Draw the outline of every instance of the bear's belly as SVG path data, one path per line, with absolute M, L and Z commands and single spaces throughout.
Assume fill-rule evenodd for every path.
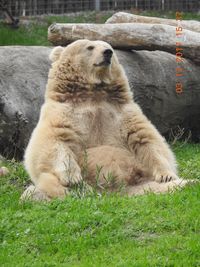
M 79 129 L 81 135 L 80 137 L 83 142 L 83 144 L 86 148 L 95 147 L 101 145 L 105 145 L 122 146 L 122 141 L 120 135 L 120 125 L 121 117 L 119 112 L 116 108 L 105 104 L 101 106 L 89 106 L 77 108 L 74 113 L 74 121 L 76 125 Z

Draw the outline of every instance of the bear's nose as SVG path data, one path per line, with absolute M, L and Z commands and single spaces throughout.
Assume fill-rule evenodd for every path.
M 103 53 L 105 57 L 110 58 L 112 57 L 113 51 L 110 49 L 106 49 L 106 51 L 105 49 Z

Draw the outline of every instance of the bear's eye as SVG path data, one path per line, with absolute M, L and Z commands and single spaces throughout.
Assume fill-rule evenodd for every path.
M 88 45 L 87 50 L 91 50 L 90 51 L 94 49 L 94 46 L 89 46 Z

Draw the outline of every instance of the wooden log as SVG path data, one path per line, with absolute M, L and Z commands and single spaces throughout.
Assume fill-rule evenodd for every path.
M 169 19 L 154 17 L 141 16 L 124 12 L 117 12 L 109 18 L 106 22 L 107 23 L 140 23 L 159 24 L 163 24 L 167 25 L 174 26 L 178 27 L 178 25 L 181 25 L 184 30 L 189 30 L 197 32 L 200 32 L 200 23 L 199 21 L 191 20 L 183 20 Z M 180 13 L 179 15 L 176 17 L 180 17 Z M 183 15 L 182 19 L 184 17 Z
M 176 27 L 167 25 L 151 24 L 138 23 L 134 24 L 133 23 L 113 24 L 57 24 L 55 23 L 50 26 L 48 30 L 48 40 L 55 45 L 66 45 L 74 41 L 79 39 L 102 40 L 111 44 L 113 48 L 128 50 L 159 50 L 169 52 L 175 55 L 177 46 L 182 49 L 179 54 L 181 57 L 185 57 L 190 59 L 197 64 L 200 64 L 200 33 L 187 30 L 181 31 L 177 37 L 176 34 Z

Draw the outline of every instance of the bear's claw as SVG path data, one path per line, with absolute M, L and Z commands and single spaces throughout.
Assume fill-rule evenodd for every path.
M 155 177 L 155 181 L 159 183 L 165 183 L 175 180 L 179 179 L 179 177 L 174 173 L 168 173 L 164 174 L 157 174 Z

